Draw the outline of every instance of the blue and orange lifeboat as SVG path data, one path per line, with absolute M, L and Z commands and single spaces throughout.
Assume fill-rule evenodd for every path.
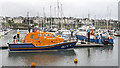
M 77 41 L 70 41 L 72 40 L 67 41 L 62 38 L 60 37 L 62 36 L 56 36 L 53 34 L 49 32 L 46 32 L 42 31 L 44 32 L 37 31 L 35 32 L 30 32 L 25 36 L 26 37 L 19 42 L 21 43 L 8 43 L 9 47 L 9 51 L 33 51 L 48 50 L 55 50 L 64 49 L 68 49 L 73 48 L 76 44 Z

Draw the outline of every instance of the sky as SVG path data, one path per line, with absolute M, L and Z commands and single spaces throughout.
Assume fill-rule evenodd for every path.
M 60 7 L 62 3 L 62 5 L 63 15 L 61 16 L 72 17 L 84 18 L 88 17 L 88 13 L 90 14 L 90 18 L 95 18 L 96 15 L 96 18 L 109 19 L 118 19 L 118 4 L 119 0 L 59 0 Z M 50 5 L 51 7 L 51 15 L 54 16 L 58 16 L 57 13 L 58 12 L 57 9 L 55 13 L 55 7 L 57 7 L 57 0 L 0 0 L 0 16 L 9 16 L 13 17 L 18 16 L 27 16 L 27 12 L 31 13 L 30 14 L 30 16 L 42 16 L 44 15 L 43 10 L 44 7 L 45 11 L 45 15 L 49 17 L 50 15 Z

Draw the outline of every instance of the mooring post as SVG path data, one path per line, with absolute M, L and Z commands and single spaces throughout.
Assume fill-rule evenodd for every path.
M 31 27 L 29 25 L 28 27 L 28 31 L 30 32 L 31 31 Z
M 17 36 L 19 42 L 20 33 L 19 28 L 17 31 Z

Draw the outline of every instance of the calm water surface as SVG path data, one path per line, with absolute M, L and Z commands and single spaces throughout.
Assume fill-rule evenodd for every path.
M 0 53 L 3 53 L 1 54 L 0 55 L 1 59 L 0 60 L 3 60 L 0 63 L 1 64 L 4 66 L 29 66 L 32 62 L 36 63 L 37 66 L 118 66 L 118 40 L 120 40 L 120 38 L 116 37 L 115 38 L 114 43 L 115 41 L 114 47 L 111 46 L 99 47 L 83 48 L 79 47 L 81 48 L 74 48 L 74 50 L 68 50 L 58 51 L 42 52 L 37 52 L 31 53 L 33 52 L 25 53 L 10 53 L 9 54 L 8 49 L 0 50 Z M 12 42 L 9 40 L 12 40 L 12 36 L 16 33 L 15 31 L 11 31 L 8 35 L 1 38 L 0 41 L 0 45 L 4 46 L 7 45 L 8 42 Z M 21 37 L 25 36 L 27 32 L 25 31 L 23 31 L 19 33 L 22 33 Z M 78 63 L 76 64 L 74 64 L 74 59 L 78 59 Z

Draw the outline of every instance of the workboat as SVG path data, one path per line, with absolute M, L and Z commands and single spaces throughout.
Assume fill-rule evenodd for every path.
M 105 33 L 101 33 L 97 32 L 99 33 L 92 31 L 94 30 L 90 31 L 90 37 L 89 42 L 100 44 L 109 45 L 107 44 L 112 44 L 113 45 L 114 41 L 113 43 L 113 39 L 111 35 L 103 34 Z M 80 31 L 76 33 L 76 35 L 77 39 L 88 42 L 88 32 L 85 30 L 78 30 Z
M 71 49 L 75 46 L 77 41 L 67 40 L 69 41 L 64 40 L 61 36 L 56 36 L 53 34 L 49 32 L 41 31 L 43 32 L 37 31 L 33 32 L 30 32 L 24 37 L 25 38 L 20 40 L 22 41 L 18 42 L 17 41 L 19 40 L 15 39 L 18 40 L 16 41 L 16 43 L 14 39 L 14 43 L 8 43 L 9 47 L 9 51 L 13 52 L 16 51 L 14 52 L 19 51 L 17 52 L 24 51 L 39 51 L 48 50 L 46 51 L 50 50 L 54 50 L 67 49 Z

